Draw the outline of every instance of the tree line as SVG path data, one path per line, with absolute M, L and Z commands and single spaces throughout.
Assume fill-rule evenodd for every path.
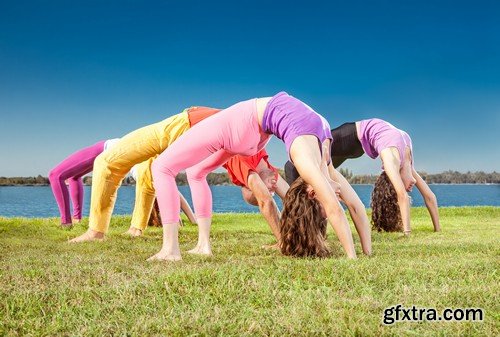
M 433 174 L 429 174 L 425 172 L 418 172 L 428 184 L 464 184 L 500 184 L 500 173 L 496 172 L 487 173 L 482 171 L 461 173 L 461 172 L 449 170 L 441 173 Z M 48 178 L 39 175 L 35 177 L 0 177 L 0 186 L 16 186 L 20 185 L 29 186 L 45 186 L 50 184 Z M 341 168 L 339 170 L 351 184 L 374 184 L 379 175 L 355 175 L 348 169 Z M 232 184 L 226 172 L 222 173 L 210 173 L 207 178 L 209 185 L 230 185 Z M 181 173 L 175 178 L 178 185 L 187 185 L 186 173 Z M 127 177 L 123 180 L 122 185 L 134 185 L 136 181 L 131 177 Z M 91 185 L 92 181 L 92 176 L 87 176 L 83 178 L 84 185 Z M 284 170 L 279 170 L 280 174 L 284 177 Z
M 429 184 L 500 184 L 500 173 L 496 172 L 487 173 L 482 171 L 461 173 L 461 172 L 449 170 L 447 171 L 435 174 L 431 174 L 424 172 L 418 172 L 423 179 Z M 349 169 L 340 168 L 339 170 L 351 184 L 374 184 L 379 175 L 354 175 Z
M 35 177 L 0 177 L 0 186 L 46 186 L 50 185 L 49 178 L 39 175 Z M 210 173 L 207 178 L 210 185 L 227 185 L 232 184 L 227 173 Z M 185 173 L 181 173 L 176 177 L 176 181 L 178 185 L 187 185 L 187 178 Z M 122 185 L 135 185 L 135 180 L 131 176 L 127 176 L 122 180 Z M 82 181 L 84 185 L 92 185 L 92 176 L 85 176 Z

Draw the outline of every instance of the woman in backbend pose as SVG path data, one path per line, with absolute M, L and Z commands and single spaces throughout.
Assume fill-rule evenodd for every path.
M 285 255 L 302 256 L 313 256 L 324 257 L 329 255 L 330 251 L 325 244 L 326 226 L 326 217 L 322 207 L 317 201 L 315 197 L 315 192 L 312 186 L 300 177 L 293 181 L 288 191 L 283 203 L 283 209 L 281 219 L 279 226 L 280 230 L 280 237 L 285 237 L 289 239 L 282 241 L 282 251 Z M 338 199 L 347 207 L 360 238 L 363 253 L 367 255 L 371 255 L 371 235 L 370 226 L 365 207 L 359 197 L 344 176 L 329 164 L 328 170 L 331 179 L 339 184 Z M 309 223 L 320 223 L 320 235 L 310 235 L 307 231 Z
M 283 92 L 272 97 L 258 98 L 238 103 L 205 120 L 187 131 L 157 158 L 152 166 L 153 177 L 164 230 L 163 245 L 160 251 L 149 259 L 154 260 L 181 260 L 178 238 L 179 203 L 175 188 L 175 177 L 182 170 L 186 169 L 199 229 L 198 245 L 190 252 L 201 254 L 212 254 L 209 239 L 212 211 L 212 201 L 211 194 L 206 178 L 207 174 L 224 163 L 233 156 L 238 154 L 246 156 L 254 155 L 265 146 L 273 134 L 284 141 L 288 153 L 301 175 L 314 191 L 312 197 L 322 205 L 325 215 L 330 221 L 348 257 L 356 258 L 351 231 L 345 215 L 336 196 L 338 185 L 330 179 L 327 164 L 330 160 L 330 148 L 331 136 L 329 124 L 325 119 L 299 100 Z M 311 235 L 321 235 L 321 224 L 311 223 L 307 225 Z
M 265 149 L 263 149 L 253 156 L 246 156 L 236 155 L 229 159 L 223 166 L 227 171 L 230 178 L 234 185 L 240 186 L 243 198 L 248 204 L 257 206 L 264 217 L 277 241 L 280 242 L 279 220 L 280 216 L 280 212 L 273 198 L 275 193 L 283 200 L 289 187 L 283 178 L 278 174 L 278 169 L 269 163 L 268 155 Z M 264 248 L 278 248 L 277 244 L 265 245 Z
M 77 151 L 69 156 L 49 172 L 49 179 L 52 191 L 59 209 L 62 226 L 67 227 L 71 226 L 73 222 L 80 222 L 82 217 L 83 199 L 84 192 L 83 187 L 82 176 L 91 172 L 93 168 L 95 158 L 105 150 L 113 145 L 118 139 L 105 140 L 100 141 L 95 144 Z M 70 198 L 73 206 L 73 219 L 71 215 Z M 66 184 L 68 181 L 68 187 Z
M 380 156 L 383 170 L 376 182 L 373 190 L 371 203 L 372 211 L 372 223 L 377 230 L 392 231 L 403 230 L 407 236 L 411 232 L 410 221 L 410 200 L 407 192 L 411 191 L 415 185 L 422 195 L 432 220 L 435 231 L 440 231 L 438 208 L 436 197 L 427 184 L 416 171 L 414 167 L 412 143 L 411 139 L 407 133 L 380 119 L 368 119 L 352 123 L 346 123 L 332 130 L 333 143 L 331 155 L 333 165 L 338 168 L 346 159 L 360 157 L 365 153 L 370 157 L 374 159 Z M 287 182 L 290 184 L 300 175 L 291 162 L 286 162 L 285 171 Z
M 142 170 L 149 175 L 149 169 L 154 158 L 168 147 L 181 135 L 197 123 L 221 110 L 204 107 L 191 107 L 162 121 L 136 130 L 124 136 L 110 149 L 97 156 L 94 165 L 89 222 L 89 228 L 86 232 L 70 241 L 75 243 L 103 239 L 108 229 L 116 198 L 117 190 L 122 180 L 134 165 L 141 163 Z M 128 230 L 131 235 L 136 235 L 142 232 L 141 226 L 145 226 L 154 203 L 155 192 L 150 175 L 144 184 L 139 179 L 138 184 L 143 187 L 144 192 L 139 195 L 140 200 L 136 200 L 136 207 L 143 212 L 143 216 L 139 215 L 132 218 L 132 228 Z M 180 208 L 180 197 L 177 188 L 170 192 Z
M 49 172 L 49 178 L 52 190 L 59 208 L 61 219 L 61 226 L 66 227 L 71 226 L 73 222 L 80 222 L 82 217 L 83 197 L 83 189 L 82 176 L 93 171 L 94 161 L 98 155 L 112 148 L 118 143 L 119 138 L 99 142 L 93 145 L 80 150 L 72 154 L 65 159 L 53 169 Z M 147 225 L 150 214 L 150 208 L 145 206 L 145 200 L 151 193 L 150 189 L 152 185 L 150 167 L 150 162 L 147 161 L 135 166 L 132 171 L 136 184 L 135 204 L 132 219 L 131 226 L 128 233 L 134 236 L 140 235 Z M 181 207 L 192 223 L 195 221 L 192 211 L 183 196 L 180 193 Z M 73 206 L 73 220 L 72 222 L 69 198 Z M 66 184 L 67 180 L 69 187 Z

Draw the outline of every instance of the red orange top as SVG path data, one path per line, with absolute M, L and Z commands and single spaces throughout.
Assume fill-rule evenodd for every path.
M 220 111 L 222 110 L 208 107 L 195 106 L 187 109 L 188 116 L 190 124 L 191 127 L 203 120 L 207 118 Z
M 264 160 L 268 167 L 275 172 L 276 178 L 278 174 L 278 170 L 268 162 L 268 155 L 265 149 L 263 149 L 256 154 L 252 156 L 246 156 L 236 155 L 234 156 L 222 166 L 227 169 L 230 178 L 232 182 L 236 185 L 244 187 L 248 187 L 248 177 L 251 171 L 257 172 L 257 167 L 260 161 Z

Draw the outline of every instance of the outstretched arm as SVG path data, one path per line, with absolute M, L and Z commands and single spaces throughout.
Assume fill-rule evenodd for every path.
M 276 192 L 281 199 L 283 201 L 287 192 L 289 188 L 289 184 L 279 175 L 278 176 Z
M 334 181 L 340 184 L 340 197 L 347 207 L 359 235 L 364 255 L 371 255 L 372 249 L 370 224 L 367 216 L 365 207 L 353 188 L 342 174 L 334 168 L 332 164 L 328 165 L 330 176 Z
M 439 216 L 437 198 L 423 178 L 413 169 L 412 172 L 413 176 L 416 180 L 416 185 L 415 185 L 422 195 L 427 208 L 431 217 L 433 223 L 434 229 L 437 232 L 441 230 L 441 228 L 439 220 Z
M 392 184 L 397 194 L 397 202 L 400 209 L 401 217 L 403 225 L 404 233 L 405 235 L 409 235 L 411 232 L 410 221 L 410 201 L 399 171 L 400 162 L 392 150 L 392 148 L 385 148 L 380 154 L 382 161 L 383 161 L 384 169 Z
M 278 241 L 280 240 L 279 219 L 279 212 L 276 204 L 268 189 L 265 184 L 260 177 L 256 172 L 251 172 L 248 177 L 248 187 L 254 195 L 257 201 L 259 209 L 269 225 L 274 235 Z
M 196 218 L 189 204 L 182 194 L 182 193 L 179 192 L 180 202 L 181 208 L 184 213 L 192 224 L 196 224 L 197 223 Z

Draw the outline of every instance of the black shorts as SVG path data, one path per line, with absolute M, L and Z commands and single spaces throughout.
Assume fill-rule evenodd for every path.
M 346 159 L 357 158 L 363 155 L 364 151 L 357 135 L 356 125 L 353 121 L 349 123 L 345 123 L 330 131 L 332 132 L 333 142 L 331 148 L 331 155 L 332 163 L 335 168 L 339 167 Z M 289 185 L 299 177 L 298 172 L 294 166 L 289 160 L 285 165 L 285 178 Z
M 338 127 L 332 130 L 332 134 L 333 140 L 332 149 L 331 153 L 332 163 L 335 168 L 339 167 L 346 159 L 357 158 L 363 155 L 364 151 L 360 142 L 357 135 L 356 124 L 353 122 L 349 123 L 345 123 Z

